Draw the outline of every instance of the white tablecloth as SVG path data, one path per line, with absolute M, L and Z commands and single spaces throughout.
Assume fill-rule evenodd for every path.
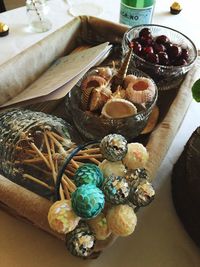
M 0 267 L 42 267 L 46 266 L 51 267 L 55 266 L 62 267 L 84 266 L 97 267 L 101 266 L 108 267 L 166 267 L 200 267 L 200 255 L 199 250 L 184 230 L 181 223 L 177 217 L 174 209 L 171 197 L 170 180 L 170 176 L 173 165 L 182 151 L 184 145 L 191 134 L 200 123 L 200 104 L 193 102 L 190 106 L 182 125 L 173 142 L 160 168 L 155 184 L 157 194 L 155 199 L 149 207 L 140 211 L 138 215 L 138 223 L 135 233 L 127 238 L 119 238 L 113 246 L 105 250 L 98 260 L 85 261 L 70 256 L 62 242 L 32 226 L 17 220 L 0 210 Z M 53 23 L 53 27 L 51 31 L 39 34 L 27 33 L 25 30 L 27 22 L 25 7 L 4 13 L 0 14 L 0 20 L 8 24 L 10 28 L 10 34 L 6 37 L 0 39 L 0 45 L 1 49 L 0 58 L 0 65 L 36 42 L 57 29 L 73 18 L 68 14 L 66 3 L 60 0 L 49 0 L 50 10 L 50 18 Z M 198 35 L 198 30 L 200 27 L 200 22 L 198 15 L 197 1 L 193 0 L 187 1 L 185 0 L 181 1 L 183 8 L 180 14 L 176 16 L 169 13 L 169 7 L 172 2 L 168 0 L 162 1 L 157 0 L 153 22 L 159 24 L 167 25 L 184 33 L 190 37 L 200 49 L 200 39 Z M 93 0 L 93 2 L 100 3 L 103 7 L 103 12 L 100 17 L 117 22 L 119 19 L 119 0 L 103 0 L 101 1 Z

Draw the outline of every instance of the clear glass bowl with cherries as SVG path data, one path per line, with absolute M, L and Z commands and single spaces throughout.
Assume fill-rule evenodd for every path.
M 126 54 L 130 46 L 133 47 L 133 51 L 131 63 L 135 67 L 148 74 L 156 83 L 159 90 L 166 90 L 179 87 L 186 74 L 193 66 L 197 57 L 197 50 L 194 43 L 185 35 L 178 31 L 164 26 L 152 24 L 143 24 L 145 25 L 136 26 L 129 29 L 124 35 L 122 45 L 123 53 Z

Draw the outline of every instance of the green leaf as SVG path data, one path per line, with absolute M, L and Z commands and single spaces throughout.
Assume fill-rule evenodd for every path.
M 194 99 L 198 102 L 200 102 L 200 79 L 199 79 L 193 84 L 192 89 L 192 95 Z

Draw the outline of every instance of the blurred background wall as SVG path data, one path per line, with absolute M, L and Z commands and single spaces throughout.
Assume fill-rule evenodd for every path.
M 8 10 L 23 6 L 25 5 L 25 0 L 4 0 L 4 5 L 5 3 L 6 10 Z

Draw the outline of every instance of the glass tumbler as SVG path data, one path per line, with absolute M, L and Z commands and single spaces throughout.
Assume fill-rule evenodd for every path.
M 44 32 L 45 32 L 51 29 L 52 25 L 51 21 L 49 20 L 48 15 L 49 8 L 46 0 L 26 0 L 26 9 L 29 22 L 29 31 L 34 32 L 39 32 L 37 33 Z

